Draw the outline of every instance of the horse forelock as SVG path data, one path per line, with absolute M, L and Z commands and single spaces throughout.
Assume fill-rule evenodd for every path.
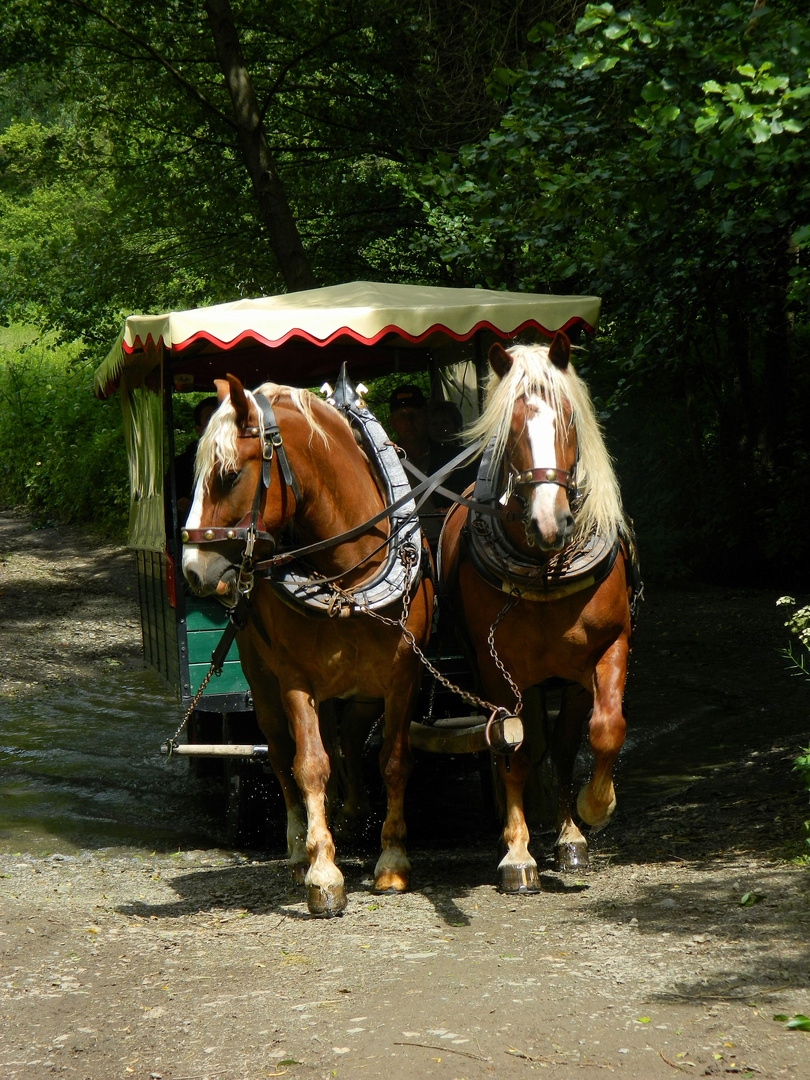
M 239 457 L 238 437 L 240 432 L 236 418 L 236 411 L 230 398 L 226 398 L 211 417 L 207 426 L 200 439 L 195 462 L 195 481 L 202 475 L 206 488 L 215 467 L 221 474 L 237 470 Z M 260 435 L 264 437 L 264 419 L 255 397 L 255 393 L 261 393 L 273 407 L 287 396 L 291 405 L 302 414 L 308 423 L 310 431 L 309 445 L 316 435 L 327 448 L 329 444 L 329 436 L 314 414 L 313 403 L 318 401 L 310 391 L 272 383 L 264 383 L 255 392 L 245 391 L 247 397 L 256 410 Z
M 618 483 L 588 389 L 571 364 L 562 371 L 549 360 L 549 347 L 542 345 L 516 345 L 508 350 L 514 362 L 503 379 L 491 372 L 487 382 L 484 410 L 465 435 L 468 441 L 495 439 L 494 460 L 500 460 L 506 448 L 514 405 L 520 397 L 542 397 L 555 413 L 558 432 L 564 432 L 573 424 L 578 450 L 576 470 L 577 487 L 583 499 L 576 515 L 575 537 L 583 537 L 595 529 L 605 534 L 625 521 Z

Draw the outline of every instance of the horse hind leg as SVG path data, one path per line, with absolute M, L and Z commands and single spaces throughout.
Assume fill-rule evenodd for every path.
M 363 755 L 370 735 L 383 712 L 383 702 L 379 700 L 353 700 L 341 705 L 339 717 L 339 758 L 341 765 L 342 795 L 340 807 L 334 820 L 333 831 L 342 843 L 360 844 L 368 840 L 373 814 L 372 806 L 363 772 Z
M 581 872 L 589 869 L 590 865 L 587 841 L 573 819 L 573 776 L 574 764 L 581 741 L 583 723 L 592 707 L 593 699 L 589 693 L 577 685 L 572 684 L 565 687 L 562 698 L 562 704 L 553 735 L 553 755 L 558 781 L 557 836 L 554 847 L 554 861 L 556 870 L 560 872 Z
M 380 759 L 380 770 L 386 787 L 387 799 L 386 815 L 381 832 L 381 854 L 374 869 L 374 891 L 378 893 L 402 893 L 409 889 L 411 865 L 407 855 L 405 843 L 407 832 L 404 814 L 404 793 L 413 763 L 408 732 L 412 705 L 416 691 L 416 680 L 411 678 L 409 691 L 388 693 L 385 703 L 385 724 Z
M 290 735 L 287 718 L 282 703 L 277 681 L 258 666 L 256 655 L 248 643 L 242 642 L 240 657 L 253 690 L 257 722 L 267 740 L 269 761 L 282 790 L 286 811 L 286 836 L 289 868 L 293 882 L 302 884 L 308 868 L 306 845 L 306 815 L 301 799 L 301 794 L 293 775 L 295 745 Z

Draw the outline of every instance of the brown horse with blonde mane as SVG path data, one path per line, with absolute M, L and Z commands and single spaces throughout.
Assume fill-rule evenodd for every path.
M 442 576 L 479 672 L 482 692 L 493 703 L 519 713 L 525 689 L 552 679 L 564 680 L 563 706 L 553 734 L 551 750 L 559 784 L 555 853 L 558 870 L 587 867 L 587 842 L 573 819 L 573 768 L 585 719 L 594 760 L 592 776 L 575 800 L 579 819 L 594 830 L 606 824 L 616 805 L 612 769 L 626 732 L 622 703 L 631 632 L 631 605 L 635 564 L 632 533 L 623 511 L 618 486 L 588 392 L 570 364 L 570 344 L 565 334 L 558 332 L 550 346 L 493 346 L 488 354 L 492 370 L 484 410 L 467 436 L 488 442 L 488 452 L 474 492 L 477 500 L 488 485 L 492 508 L 501 507 L 503 520 L 482 517 L 459 505 L 448 515 L 440 543 Z M 538 890 L 537 864 L 529 851 L 529 833 L 524 814 L 523 792 L 531 764 L 525 746 L 497 759 L 505 791 L 504 857 L 499 866 L 499 884 L 507 893 Z
M 376 574 L 386 557 L 390 522 L 384 517 L 366 530 L 361 526 L 382 513 L 386 503 L 371 465 L 343 414 L 306 391 L 270 383 L 248 392 L 234 376 L 216 382 L 220 404 L 199 443 L 193 501 L 187 524 L 182 570 L 197 594 L 215 594 L 228 606 L 237 599 L 244 524 L 252 517 L 258 528 L 257 553 L 274 554 L 282 536 L 293 538 L 293 548 L 317 547 L 305 564 L 314 582 L 333 581 L 339 604 L 325 614 L 312 616 L 287 600 L 266 577 L 256 574 L 249 621 L 236 637 L 240 659 L 252 693 L 257 720 L 267 738 L 270 762 L 282 788 L 286 805 L 289 861 L 295 879 L 306 883 L 308 907 L 313 914 L 336 915 L 347 905 L 344 879 L 334 860 L 335 846 L 328 826 L 325 803 L 330 764 L 319 729 L 319 705 L 328 699 L 382 699 L 385 707 L 380 769 L 387 789 L 387 811 L 382 830 L 382 851 L 373 875 L 375 891 L 406 891 L 410 868 L 405 848 L 404 792 L 411 765 L 408 729 L 421 674 L 421 664 L 407 642 L 405 627 L 419 645 L 426 644 L 432 616 L 433 588 L 429 576 L 406 582 L 406 598 L 383 610 L 384 622 L 362 611 L 349 614 L 342 604 Z M 266 437 L 267 405 L 276 427 L 272 440 Z M 349 533 L 341 543 L 318 545 Z

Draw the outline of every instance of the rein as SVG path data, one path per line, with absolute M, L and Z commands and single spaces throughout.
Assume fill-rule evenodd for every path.
M 417 501 L 416 515 L 419 506 L 435 490 L 452 470 L 472 459 L 481 450 L 481 443 L 467 448 L 438 472 L 429 477 L 423 475 L 422 482 L 369 519 L 338 535 L 301 547 L 282 552 L 256 564 L 255 569 L 260 570 L 282 566 L 292 561 L 312 555 L 339 545 L 362 535 L 379 522 L 390 517 L 392 513 L 408 502 Z
M 275 538 L 267 532 L 259 512 L 262 491 L 269 485 L 269 471 L 274 451 L 277 455 L 283 479 L 299 502 L 300 492 L 283 446 L 283 441 L 270 405 L 259 393 L 256 398 L 262 402 L 266 417 L 268 412 L 272 419 L 271 438 L 266 427 L 262 452 L 263 466 L 254 497 L 251 513 L 247 515 L 235 526 L 182 530 L 181 538 L 184 543 L 204 544 L 235 540 L 248 542 L 252 532 L 254 546 L 257 541 L 271 542 L 275 547 Z M 470 461 L 481 451 L 481 441 L 465 449 L 434 474 L 427 476 L 405 462 L 405 467 L 420 477 L 420 483 L 371 518 L 333 537 L 281 552 L 268 558 L 254 563 L 253 568 L 256 572 L 279 567 L 350 541 L 363 534 L 409 501 L 418 501 L 418 506 L 437 489 L 461 502 L 461 497 L 448 492 L 440 486 L 452 471 Z M 258 428 L 248 428 L 238 437 L 253 438 L 260 436 Z

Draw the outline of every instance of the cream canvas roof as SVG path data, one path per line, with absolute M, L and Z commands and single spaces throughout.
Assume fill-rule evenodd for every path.
M 421 344 L 438 334 L 455 341 L 468 340 L 478 329 L 489 329 L 506 338 L 530 325 L 550 334 L 575 324 L 596 328 L 601 299 L 591 296 L 566 296 L 412 285 L 353 282 L 334 286 L 156 315 L 132 315 L 127 318 L 121 336 L 95 377 L 98 388 L 108 385 L 141 353 L 161 346 L 176 356 L 193 346 L 228 351 L 250 343 L 277 347 L 294 338 L 322 346 L 341 341 L 372 345 L 392 334 L 405 344 Z

